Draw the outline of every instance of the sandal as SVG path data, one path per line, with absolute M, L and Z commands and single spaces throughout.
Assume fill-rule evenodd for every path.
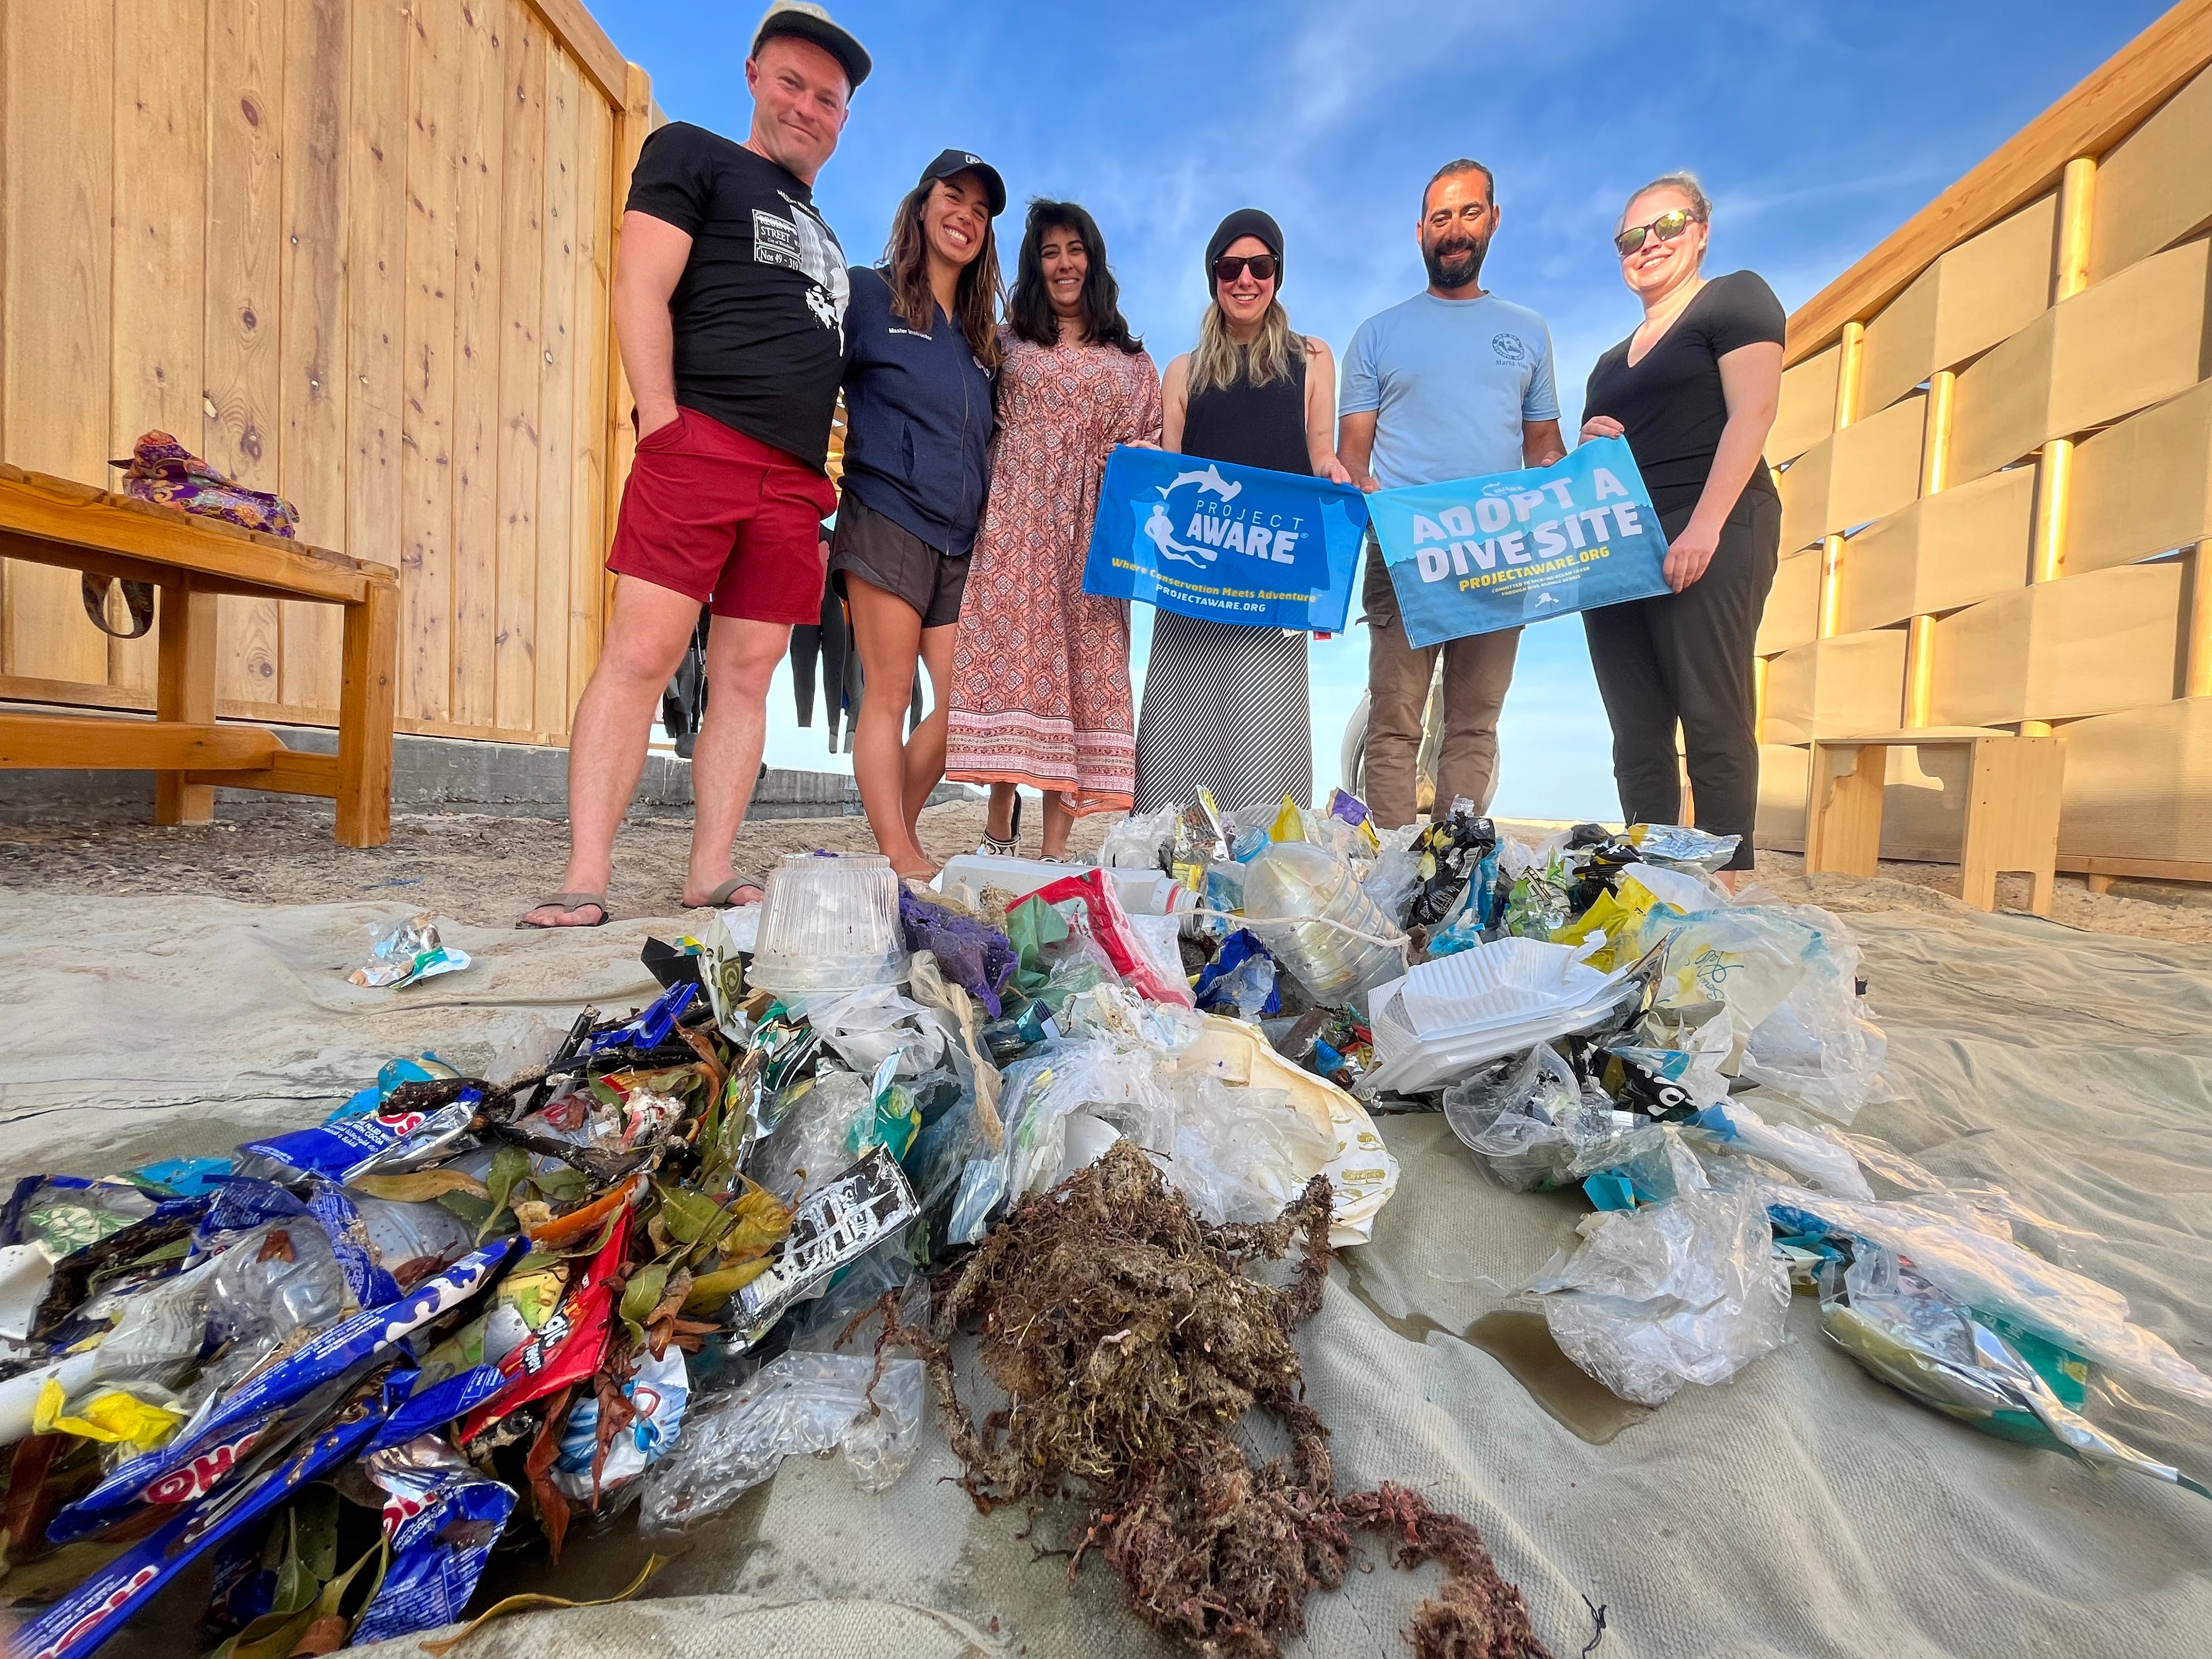
M 1010 828 L 1008 836 L 1002 840 L 990 836 L 988 829 L 977 849 L 979 855 L 1012 858 L 1018 856 L 1022 813 L 1022 798 L 1017 791 L 1010 817 Z
M 542 897 L 532 908 L 532 911 L 555 906 L 565 912 L 594 907 L 599 913 L 598 921 L 587 923 L 532 922 L 525 918 L 514 924 L 517 929 L 532 928 L 548 930 L 568 927 L 596 927 L 604 926 L 612 919 L 605 894 L 588 892 L 561 892 Z
M 731 903 L 733 895 L 749 888 L 756 890 L 761 894 L 761 898 L 745 902 L 760 903 L 765 899 L 765 883 L 763 878 L 751 874 L 738 874 L 718 884 L 700 905 L 690 908 L 744 908 Z

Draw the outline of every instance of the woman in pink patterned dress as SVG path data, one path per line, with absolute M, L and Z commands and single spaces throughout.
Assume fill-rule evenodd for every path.
M 998 434 L 985 519 L 978 535 L 955 641 L 945 776 L 992 786 L 986 852 L 1012 853 L 1017 830 L 1016 786 L 1043 793 L 1043 854 L 1060 858 L 1077 816 L 1127 811 L 1133 797 L 1134 757 L 1127 603 L 1084 594 L 1081 580 L 1105 462 L 1115 443 L 1158 443 L 1161 423 L 1159 374 L 1123 319 L 1097 226 L 1081 206 L 1040 200 L 1031 203 L 1011 301 L 997 398 Z

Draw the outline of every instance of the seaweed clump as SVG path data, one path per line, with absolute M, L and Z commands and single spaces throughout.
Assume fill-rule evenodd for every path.
M 1323 1423 L 1305 1402 L 1291 1332 L 1319 1307 L 1329 1262 L 1330 1184 L 1317 1176 L 1274 1223 L 1216 1227 L 1203 1223 L 1127 1139 L 1048 1194 L 1024 1202 L 938 1285 L 929 1333 L 902 1332 L 927 1358 L 967 1490 L 981 1509 L 1025 1499 L 1087 1496 L 1094 1509 L 1071 1554 L 1070 1578 L 1095 1548 L 1121 1577 L 1137 1613 L 1157 1628 L 1212 1654 L 1264 1659 L 1303 1630 L 1307 1595 L 1342 1583 L 1354 1524 L 1399 1533 L 1402 1563 L 1436 1558 L 1451 1574 L 1441 1595 L 1422 1604 L 1413 1633 L 1418 1651 L 1502 1659 L 1550 1659 L 1532 1632 L 1519 1592 L 1498 1576 L 1473 1526 L 1395 1488 L 1339 1500 Z M 957 1395 L 951 1346 L 964 1329 L 976 1332 L 981 1367 L 1010 1401 L 978 1422 Z M 1289 1438 L 1287 1456 L 1255 1462 L 1232 1433 L 1251 1412 L 1273 1419 Z M 1296 1243 L 1300 1256 L 1280 1291 L 1244 1273 L 1248 1261 L 1281 1259 Z

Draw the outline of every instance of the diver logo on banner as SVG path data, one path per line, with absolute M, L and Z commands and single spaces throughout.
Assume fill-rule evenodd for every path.
M 1084 591 L 1100 596 L 1139 600 L 1184 614 L 1242 624 L 1337 632 L 1345 626 L 1366 516 L 1364 500 L 1356 489 L 1320 479 L 1121 446 L 1109 458 L 1085 569 Z

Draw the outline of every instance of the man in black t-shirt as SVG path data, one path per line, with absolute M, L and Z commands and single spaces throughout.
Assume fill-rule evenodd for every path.
M 866 52 L 818 7 L 781 0 L 762 20 L 745 70 L 756 111 L 744 145 L 685 123 L 670 123 L 646 137 L 633 175 L 616 259 L 611 305 L 640 437 L 607 563 L 617 580 L 601 657 L 574 714 L 569 767 L 570 854 L 560 891 L 541 901 L 521 926 L 597 926 L 607 920 L 613 839 L 641 774 L 657 700 L 691 639 L 702 604 L 714 612 L 706 656 L 711 696 L 692 757 L 696 823 L 683 897 L 689 907 L 757 901 L 760 881 L 732 872 L 731 852 L 757 778 L 765 736 L 767 687 L 793 625 L 817 620 L 824 580 L 817 526 L 836 506 L 823 465 L 844 357 L 847 259 L 812 204 L 811 187 L 848 118 L 848 98 L 872 67 Z

